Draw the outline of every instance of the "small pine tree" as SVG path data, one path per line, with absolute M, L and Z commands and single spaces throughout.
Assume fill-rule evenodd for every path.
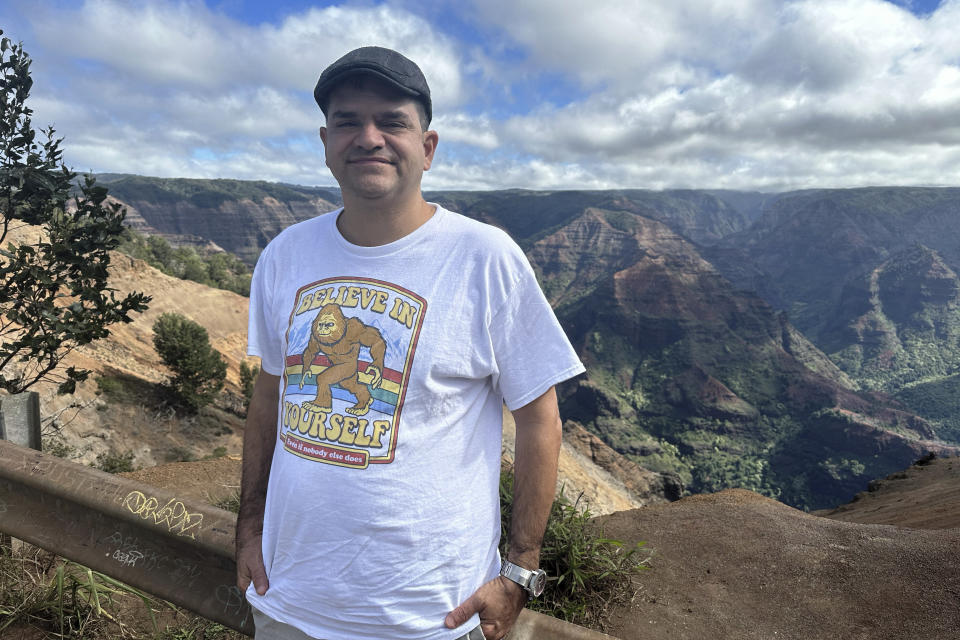
M 155 349 L 163 361 L 175 374 L 168 384 L 180 406 L 195 411 L 210 403 L 223 388 L 226 372 L 226 363 L 219 352 L 211 347 L 206 329 L 178 313 L 165 313 L 153 324 Z
M 63 164 L 60 142 L 51 126 L 44 130 L 40 139 L 31 121 L 32 111 L 26 104 L 32 84 L 29 68 L 32 61 L 20 45 L 5 37 L 0 38 L 0 388 L 10 393 L 23 392 L 41 380 L 59 380 L 62 393 L 71 393 L 90 371 L 71 366 L 63 370 L 61 362 L 74 348 L 108 336 L 110 324 L 131 321 L 130 313 L 143 311 L 151 298 L 139 292 L 120 297 L 108 284 L 110 253 L 119 243 L 123 229 L 124 209 L 106 202 L 107 189 L 97 186 L 89 176 L 79 184 L 79 193 L 71 200 L 71 187 L 76 175 Z M 7 234 L 24 224 L 37 225 L 42 232 L 36 239 L 10 242 Z

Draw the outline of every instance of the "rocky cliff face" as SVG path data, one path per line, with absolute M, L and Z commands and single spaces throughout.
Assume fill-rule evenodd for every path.
M 839 350 L 837 333 L 851 318 L 851 288 L 869 291 L 869 274 L 889 260 L 901 261 L 919 244 L 937 254 L 943 265 L 956 272 L 960 264 L 960 189 L 868 188 L 845 190 L 817 190 L 784 194 L 768 204 L 756 222 L 746 230 L 726 237 L 708 251 L 712 263 L 739 287 L 758 292 L 775 307 L 787 311 L 793 323 L 815 343 L 831 353 Z M 898 303 L 915 308 L 917 301 L 908 296 Z M 868 304 L 864 297 L 853 295 L 864 305 Z
M 601 515 L 679 499 L 683 492 L 683 485 L 675 474 L 652 472 L 637 465 L 611 448 L 576 422 L 566 421 L 563 426 L 563 439 L 559 457 L 556 490 L 594 515 Z M 510 411 L 503 410 L 503 463 L 512 464 L 514 460 L 516 427 Z
M 733 484 L 771 492 L 794 504 L 831 504 L 863 487 L 869 478 L 906 465 L 930 446 L 933 431 L 923 420 L 894 408 L 883 397 L 859 395 L 852 381 L 763 300 L 735 289 L 689 242 L 662 223 L 645 217 L 588 208 L 581 216 L 535 243 L 528 252 L 563 323 L 588 366 L 588 378 L 563 387 L 563 411 L 643 466 L 657 470 L 675 469 L 695 493 Z
M 843 500 L 873 477 L 903 466 L 924 449 L 948 446 L 936 438 L 960 439 L 950 376 L 957 376 L 957 270 L 960 266 L 960 189 L 881 189 L 817 190 L 772 195 L 711 191 L 434 192 L 426 198 L 508 230 L 525 249 L 564 326 L 589 369 L 588 377 L 560 389 L 565 416 L 580 423 L 610 446 L 656 472 L 674 472 L 696 492 L 741 485 L 807 507 Z M 232 181 L 170 181 L 124 178 L 108 185 L 119 199 L 133 205 L 144 220 L 165 232 L 207 237 L 251 260 L 267 238 L 284 225 L 336 205 L 337 194 L 325 190 Z M 896 392 L 901 405 L 881 394 L 862 390 Z
M 124 202 L 133 212 L 133 219 L 142 219 L 146 227 L 140 229 L 148 233 L 158 232 L 166 236 L 200 236 L 233 253 L 252 266 L 267 243 L 286 227 L 336 208 L 330 201 L 320 198 L 294 202 L 283 202 L 275 198 L 267 197 L 260 201 L 242 200 L 223 202 L 214 207 L 196 205 L 187 201 L 163 204 L 142 200 Z
M 201 238 L 235 254 L 252 266 L 267 243 L 284 228 L 336 208 L 339 204 L 339 194 L 334 190 L 228 180 L 171 180 L 130 176 L 111 179 L 107 184 L 113 197 L 129 208 L 128 217 L 133 227 L 148 233 L 156 233 L 175 238 Z
M 942 377 L 960 370 L 960 279 L 937 252 L 922 245 L 916 245 L 895 254 L 843 289 L 838 313 L 825 333 L 834 349 L 835 358 L 844 368 L 871 388 L 896 391 L 918 378 Z
M 445 192 L 428 194 L 427 198 L 473 218 L 500 226 L 507 230 L 525 247 L 581 216 L 585 210 L 593 208 L 626 213 L 625 220 L 638 215 L 661 222 L 694 242 L 711 244 L 747 228 L 766 198 L 760 194 L 687 190 L 653 191 L 641 190 L 576 191 L 543 192 L 512 190 L 499 192 Z

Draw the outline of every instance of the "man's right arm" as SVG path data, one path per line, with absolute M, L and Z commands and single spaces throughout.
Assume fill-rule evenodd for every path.
M 262 540 L 263 520 L 269 474 L 277 436 L 277 426 L 280 377 L 268 374 L 261 370 L 257 378 L 248 410 L 243 443 L 241 497 L 236 532 L 237 586 L 244 592 L 252 580 L 257 594 L 263 595 L 269 586 L 264 567 L 262 553 Z

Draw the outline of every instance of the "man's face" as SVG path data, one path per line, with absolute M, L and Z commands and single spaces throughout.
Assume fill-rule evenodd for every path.
M 388 201 L 399 200 L 418 195 L 423 172 L 430 168 L 437 141 L 437 132 L 422 130 L 416 104 L 413 99 L 398 95 L 378 80 L 365 78 L 360 82 L 345 82 L 331 93 L 327 110 L 327 125 L 319 131 L 325 147 L 326 162 L 345 195 Z

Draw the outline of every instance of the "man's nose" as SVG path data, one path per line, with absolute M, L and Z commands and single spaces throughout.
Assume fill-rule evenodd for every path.
M 362 125 L 359 133 L 356 139 L 357 145 L 365 149 L 374 149 L 382 147 L 384 144 L 383 137 L 375 122 L 369 122 Z

